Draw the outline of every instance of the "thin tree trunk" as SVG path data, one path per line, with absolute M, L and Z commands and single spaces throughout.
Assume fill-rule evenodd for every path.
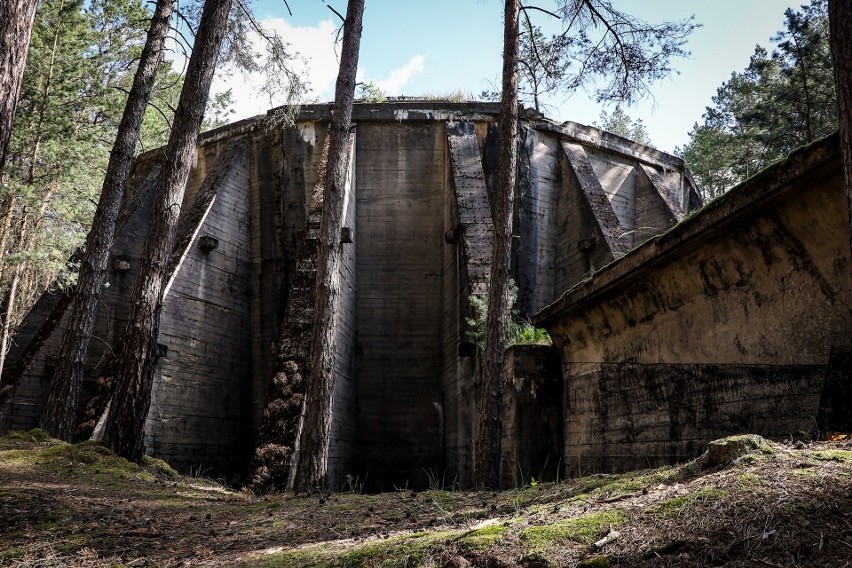
M 294 478 L 294 489 L 301 491 L 314 489 L 325 484 L 331 428 L 334 384 L 334 336 L 336 330 L 334 324 L 339 298 L 339 277 L 341 246 L 341 228 L 349 149 L 351 119 L 365 0 L 348 0 L 340 67 L 337 79 L 334 107 L 329 132 L 329 153 L 326 165 L 323 211 L 318 248 L 317 285 L 308 382 Z
M 37 0 L 3 0 L 0 4 L 0 181 L 7 161 L 7 150 L 21 86 L 37 4 Z
M 475 484 L 484 487 L 496 487 L 499 483 L 499 473 L 502 391 L 502 371 L 510 311 L 509 300 L 509 275 L 511 251 L 511 233 L 513 202 L 516 176 L 518 125 L 518 90 L 519 24 L 520 0 L 505 0 L 504 43 L 501 110 L 499 127 L 500 139 L 498 166 L 498 183 L 493 253 L 489 290 L 489 297 L 479 415 L 480 426 L 474 474 Z
M 11 323 L 13 319 L 17 302 L 18 289 L 25 266 L 25 262 L 21 260 L 13 269 L 10 284 L 0 303 L 0 377 L 4 369 L 6 356 L 8 352 L 12 329 Z M 19 225 L 19 231 L 13 248 L 20 251 L 28 241 L 29 208 L 25 205 L 22 210 Z
M 847 0 L 829 0 L 830 41 L 835 74 L 835 81 L 839 111 L 841 151 L 845 180 L 845 186 L 849 213 L 850 235 L 850 249 L 852 249 L 852 4 Z
M 162 61 L 163 45 L 169 30 L 169 24 L 173 10 L 173 0 L 158 0 L 155 9 L 148 34 L 110 156 L 99 201 L 85 247 L 73 296 L 68 326 L 64 333 L 56 370 L 41 420 L 43 427 L 57 438 L 71 441 L 76 428 L 76 416 L 85 363 L 87 359 L 89 343 L 93 332 L 97 305 L 111 248 L 114 241 L 116 225 L 124 196 L 146 107 L 150 99 L 157 72 Z
M 21 271 L 22 263 L 15 267 L 10 284 L 3 297 L 2 303 L 0 303 L 0 312 L 2 312 L 2 323 L 0 323 L 0 375 L 2 373 L 8 351 L 10 347 L 11 325 L 17 300 L 17 293 L 21 278 Z
M 5 272 L 5 257 L 6 245 L 10 231 L 14 208 L 15 196 L 11 194 L 6 196 L 3 204 L 2 223 L 0 227 L 0 283 Z M 2 178 L 2 173 L 0 173 L 0 178 Z
M 144 425 L 149 410 L 154 369 L 157 356 L 156 350 L 163 286 L 167 274 L 183 197 L 196 149 L 198 135 L 219 53 L 227 28 L 231 0 L 207 0 L 204 6 L 166 152 L 166 159 L 159 183 L 134 289 L 116 378 L 117 386 L 105 427 L 104 444 L 120 455 L 138 463 L 144 455 Z
M 26 183 L 33 186 L 35 179 L 35 175 L 37 168 L 36 164 L 39 156 L 43 134 L 43 128 L 47 113 L 48 101 L 50 97 L 53 77 L 55 71 L 62 19 L 56 22 L 52 44 L 50 61 L 47 74 L 41 96 L 41 105 L 39 109 L 37 124 L 32 128 L 37 134 L 32 146 Z M 61 13 L 64 6 L 64 2 L 60 2 L 58 13 Z

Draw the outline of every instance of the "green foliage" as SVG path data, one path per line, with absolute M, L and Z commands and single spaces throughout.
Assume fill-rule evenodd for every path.
M 797 147 L 808 144 L 834 131 L 838 126 L 837 109 L 828 33 L 827 5 L 825 0 L 813 0 L 798 11 L 789 8 L 785 13 L 785 28 L 772 38 L 776 45 L 771 54 L 758 45 L 744 72 L 736 72 L 718 89 L 712 105 L 706 109 L 702 124 L 696 124 L 690 134 L 690 142 L 679 152 L 691 170 L 706 199 L 716 197 L 737 183 L 785 156 Z
M 610 114 L 603 110 L 600 115 L 600 123 L 596 122 L 593 125 L 603 130 L 620 136 L 627 139 L 646 145 L 651 145 L 651 140 L 643 121 L 639 119 L 634 120 L 625 112 L 619 103 Z
M 52 283 L 62 288 L 74 282 L 76 266 L 66 264 L 71 252 L 80 245 L 87 233 L 101 187 L 104 173 L 146 35 L 150 14 L 141 0 L 45 0 L 39 3 L 9 149 L 10 157 L 0 189 L 0 213 L 10 225 L 2 255 L 3 278 L 0 291 L 19 276 L 18 296 L 11 310 L 13 323 L 19 320 L 41 293 Z M 167 140 L 170 118 L 179 94 L 181 79 L 168 62 L 163 63 L 142 127 L 139 150 L 162 145 Z
M 524 321 L 519 324 L 516 324 L 515 333 L 510 336 L 509 344 L 522 344 L 545 345 L 551 345 L 552 341 L 549 335 L 545 329 L 535 327 L 529 322 Z
M 529 344 L 550 345 L 552 342 L 546 330 L 534 327 L 531 323 L 522 316 L 517 306 L 518 287 L 510 278 L 509 289 L 510 318 L 507 331 L 507 345 L 518 344 Z M 488 299 L 486 295 L 474 294 L 468 297 L 472 315 L 465 320 L 467 325 L 469 335 L 480 347 L 484 347 L 488 309 Z
M 387 101 L 386 93 L 373 82 L 363 82 L 358 84 L 358 94 L 359 98 L 367 102 L 375 102 L 377 103 Z
M 531 98 L 535 108 L 539 109 L 542 96 L 555 93 L 570 93 L 581 88 L 591 93 L 599 102 L 616 101 L 630 102 L 648 94 L 649 85 L 672 72 L 671 59 L 688 55 L 683 47 L 688 36 L 697 26 L 690 20 L 653 24 L 640 20 L 616 9 L 610 0 L 558 0 L 552 15 L 561 19 L 563 28 L 560 32 L 549 36 L 545 35 L 539 26 L 533 24 L 529 10 L 524 10 L 522 16 L 520 46 L 520 94 L 522 98 Z

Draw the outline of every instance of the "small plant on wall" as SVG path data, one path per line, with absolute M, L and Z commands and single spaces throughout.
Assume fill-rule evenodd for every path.
M 527 319 L 522 316 L 517 307 L 518 288 L 514 280 L 510 280 L 510 320 L 508 328 L 508 334 L 507 345 L 524 344 L 551 345 L 552 341 L 545 329 L 537 328 Z M 472 317 L 466 317 L 466 322 L 469 335 L 480 347 L 484 347 L 485 335 L 485 324 L 488 312 L 488 303 L 487 296 L 474 294 L 469 296 Z

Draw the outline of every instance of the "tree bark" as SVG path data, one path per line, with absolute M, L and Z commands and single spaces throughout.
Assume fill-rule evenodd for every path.
M 149 410 L 154 368 L 157 356 L 157 340 L 163 288 L 167 274 L 186 183 L 191 169 L 201 123 L 219 53 L 227 28 L 231 0 L 207 0 L 204 6 L 166 151 L 166 158 L 158 185 L 154 208 L 140 261 L 138 274 L 131 299 L 131 306 L 116 378 L 117 386 L 105 428 L 104 443 L 119 455 L 138 463 L 144 457 L 144 425 Z
M 294 490 L 307 491 L 323 486 L 326 481 L 331 428 L 334 384 L 335 319 L 339 297 L 339 276 L 341 249 L 341 228 L 348 160 L 351 120 L 365 0 L 348 0 L 339 73 L 337 79 L 334 108 L 329 129 L 329 153 L 326 165 L 323 210 L 318 247 L 317 285 L 308 382 L 301 430 L 295 463 Z
M 511 234 L 513 203 L 516 177 L 518 126 L 518 73 L 519 51 L 519 20 L 520 0 L 506 0 L 504 20 L 504 42 L 501 109 L 499 126 L 500 140 L 498 167 L 498 182 L 493 251 L 489 289 L 483 369 L 479 409 L 479 429 L 474 476 L 475 484 L 484 487 L 497 487 L 499 483 L 499 470 L 502 396 L 502 371 L 510 311 L 509 300 L 509 275 L 511 252 Z
M 6 266 L 5 260 L 6 252 L 6 245 L 8 237 L 11 231 L 11 225 L 14 209 L 15 195 L 7 194 L 3 202 L 3 206 L 2 221 L 0 221 L 0 283 L 2 281 Z M 0 179 L 2 179 L 2 171 L 0 171 Z
M 9 286 L 6 291 L 0 304 L 0 377 L 2 375 L 13 329 L 11 324 L 14 317 L 17 303 L 18 289 L 26 265 L 23 261 L 14 266 Z M 19 230 L 12 250 L 24 251 L 28 240 L 28 231 L 30 212 L 29 206 L 24 205 L 19 222 Z
M 164 41 L 170 29 L 169 24 L 173 10 L 173 0 L 157 0 L 148 34 L 110 156 L 100 197 L 81 261 L 78 277 L 72 296 L 69 324 L 64 333 L 57 366 L 45 408 L 41 417 L 42 426 L 55 437 L 70 442 L 75 432 L 78 401 L 89 344 L 93 331 L 97 304 L 115 233 L 116 226 L 130 173 L 144 115 L 162 59 Z
M 34 20 L 37 0 L 3 0 L 0 4 L 0 181 L 7 161 L 7 150 L 21 86 Z
M 835 76 L 835 82 L 839 113 L 841 151 L 845 181 L 845 187 L 849 214 L 850 234 L 850 249 L 852 249 L 852 4 L 847 0 L 829 0 L 828 6 L 830 27 L 830 40 Z

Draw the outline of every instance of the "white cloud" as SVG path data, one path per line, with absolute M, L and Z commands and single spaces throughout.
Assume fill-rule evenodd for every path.
M 282 18 L 269 18 L 259 21 L 265 29 L 276 32 L 290 47 L 290 51 L 299 54 L 301 60 L 293 65 L 306 78 L 310 86 L 307 98 L 322 101 L 333 101 L 335 83 L 339 67 L 339 46 L 335 46 L 337 24 L 331 19 L 322 20 L 314 26 L 297 27 Z M 227 118 L 233 121 L 258 115 L 286 102 L 286 92 L 271 97 L 262 90 L 266 80 L 266 72 L 246 73 L 230 68 L 219 68 L 216 73 L 211 90 L 211 95 L 231 89 L 234 113 Z M 403 65 L 390 71 L 384 79 L 377 82 L 378 87 L 390 95 L 397 95 L 412 78 L 423 73 L 426 56 L 416 55 Z M 185 70 L 186 59 L 178 48 L 171 56 L 175 70 Z M 264 39 L 255 32 L 251 32 L 251 40 L 255 50 L 261 54 L 265 52 Z M 358 81 L 372 74 L 362 65 L 358 72 Z M 175 45 L 172 39 L 169 46 L 174 49 Z
M 384 92 L 389 95 L 399 95 L 402 88 L 415 76 L 423 73 L 424 69 L 424 63 L 426 59 L 425 55 L 418 54 L 412 58 L 404 65 L 391 71 L 387 78 L 378 83 L 378 87 Z
M 277 32 L 284 42 L 290 45 L 292 52 L 297 52 L 304 59 L 293 66 L 307 78 L 310 84 L 309 98 L 317 98 L 322 101 L 332 100 L 339 63 L 338 56 L 334 46 L 336 27 L 332 20 L 323 20 L 313 27 L 295 27 L 285 20 L 278 18 L 271 18 L 260 21 L 265 29 Z M 285 103 L 285 92 L 271 97 L 262 90 L 266 79 L 265 71 L 247 74 L 233 69 L 219 69 L 215 77 L 212 88 L 213 93 L 232 89 L 234 114 L 231 119 L 236 120 L 265 113 L 269 109 Z M 252 40 L 255 50 L 259 53 L 265 53 L 263 39 L 253 31 Z

